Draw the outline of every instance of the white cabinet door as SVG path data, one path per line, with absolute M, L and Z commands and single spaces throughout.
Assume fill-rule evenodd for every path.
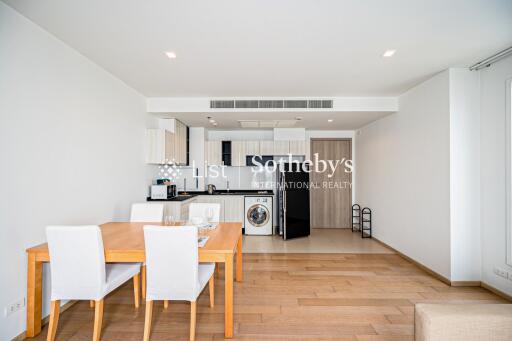
M 146 163 L 153 164 L 176 163 L 174 164 L 185 165 L 186 161 L 187 148 L 186 141 L 186 126 L 177 120 L 174 129 L 174 133 L 172 133 L 166 129 L 147 129 L 146 132 L 147 146 Z
M 304 140 L 300 141 L 290 141 L 289 144 L 290 154 L 295 155 L 305 155 L 305 147 L 306 145 Z
M 161 129 L 146 129 L 146 142 L 147 146 L 146 155 L 146 163 L 151 164 L 161 164 L 165 163 L 166 153 L 166 137 L 165 130 Z
M 231 141 L 231 165 L 234 166 L 245 166 L 245 158 L 246 154 L 245 149 L 246 146 L 244 141 Z
M 281 141 L 274 141 L 274 154 L 272 155 L 285 155 L 289 154 L 289 141 L 283 141 L 279 140 Z
M 174 142 L 173 150 L 174 148 L 174 158 L 177 164 L 184 165 L 186 164 L 186 155 L 187 151 L 186 140 L 186 125 L 176 119 L 175 125 Z
M 274 155 L 274 141 L 260 141 L 260 155 Z
M 231 196 L 232 195 L 224 197 L 224 221 L 229 222 L 244 222 L 244 197 L 235 195 Z
M 207 141 L 206 144 L 206 158 L 208 165 L 221 165 L 222 163 L 222 141 Z
M 249 155 L 260 155 L 260 145 L 259 141 L 245 141 L 245 150 L 246 156 Z

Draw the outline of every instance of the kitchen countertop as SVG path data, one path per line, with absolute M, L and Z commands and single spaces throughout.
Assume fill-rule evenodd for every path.
M 273 195 L 273 192 L 269 190 L 230 190 L 229 192 L 225 190 L 219 190 L 210 195 L 238 195 L 242 196 L 249 195 Z M 159 201 L 180 202 L 185 201 L 197 196 L 202 195 L 210 196 L 207 191 L 190 191 L 186 193 L 188 194 L 183 194 L 183 192 L 179 192 L 177 197 L 166 199 L 151 199 L 151 197 L 147 197 L 147 201 Z

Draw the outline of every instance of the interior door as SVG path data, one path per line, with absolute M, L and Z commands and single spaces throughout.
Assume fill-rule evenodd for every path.
M 350 228 L 351 226 L 352 186 L 352 174 L 346 171 L 345 164 L 340 164 L 333 172 L 328 163 L 326 171 L 315 171 L 314 166 L 311 175 L 311 180 L 313 185 L 310 191 L 311 211 L 311 228 Z M 318 154 L 318 159 L 335 163 L 338 160 L 352 160 L 352 143 L 350 139 L 313 139 L 311 142 L 311 159 L 315 161 L 315 154 Z

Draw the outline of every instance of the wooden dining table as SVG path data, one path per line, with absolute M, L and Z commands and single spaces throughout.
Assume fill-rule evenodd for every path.
M 224 263 L 225 269 L 225 338 L 232 338 L 234 326 L 233 319 L 233 302 L 234 298 L 233 283 L 233 276 L 237 282 L 242 282 L 242 223 L 236 222 L 222 222 L 213 230 L 207 231 L 203 234 L 210 236 L 204 247 L 199 248 L 199 262 L 207 262 Z M 162 225 L 155 223 L 110 222 L 100 225 L 102 233 L 105 255 L 105 261 L 109 263 L 118 263 L 145 262 L 145 252 L 143 230 L 143 225 Z M 27 326 L 26 337 L 33 337 L 41 333 L 42 319 L 42 270 L 44 261 L 51 263 L 47 243 L 27 249 L 28 259 L 27 292 Z M 234 264 L 236 254 L 236 270 L 234 273 Z M 177 226 L 167 226 L 172 229 Z

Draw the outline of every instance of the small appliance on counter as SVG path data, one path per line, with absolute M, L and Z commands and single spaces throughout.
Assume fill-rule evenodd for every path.
M 214 194 L 216 190 L 216 186 L 212 184 L 208 184 L 208 194 L 212 195 Z
M 177 196 L 177 192 L 176 185 L 174 184 L 167 184 L 169 185 L 162 184 L 158 184 L 160 185 L 152 185 L 151 188 L 151 199 L 156 200 L 162 200 L 169 199 L 173 198 Z

